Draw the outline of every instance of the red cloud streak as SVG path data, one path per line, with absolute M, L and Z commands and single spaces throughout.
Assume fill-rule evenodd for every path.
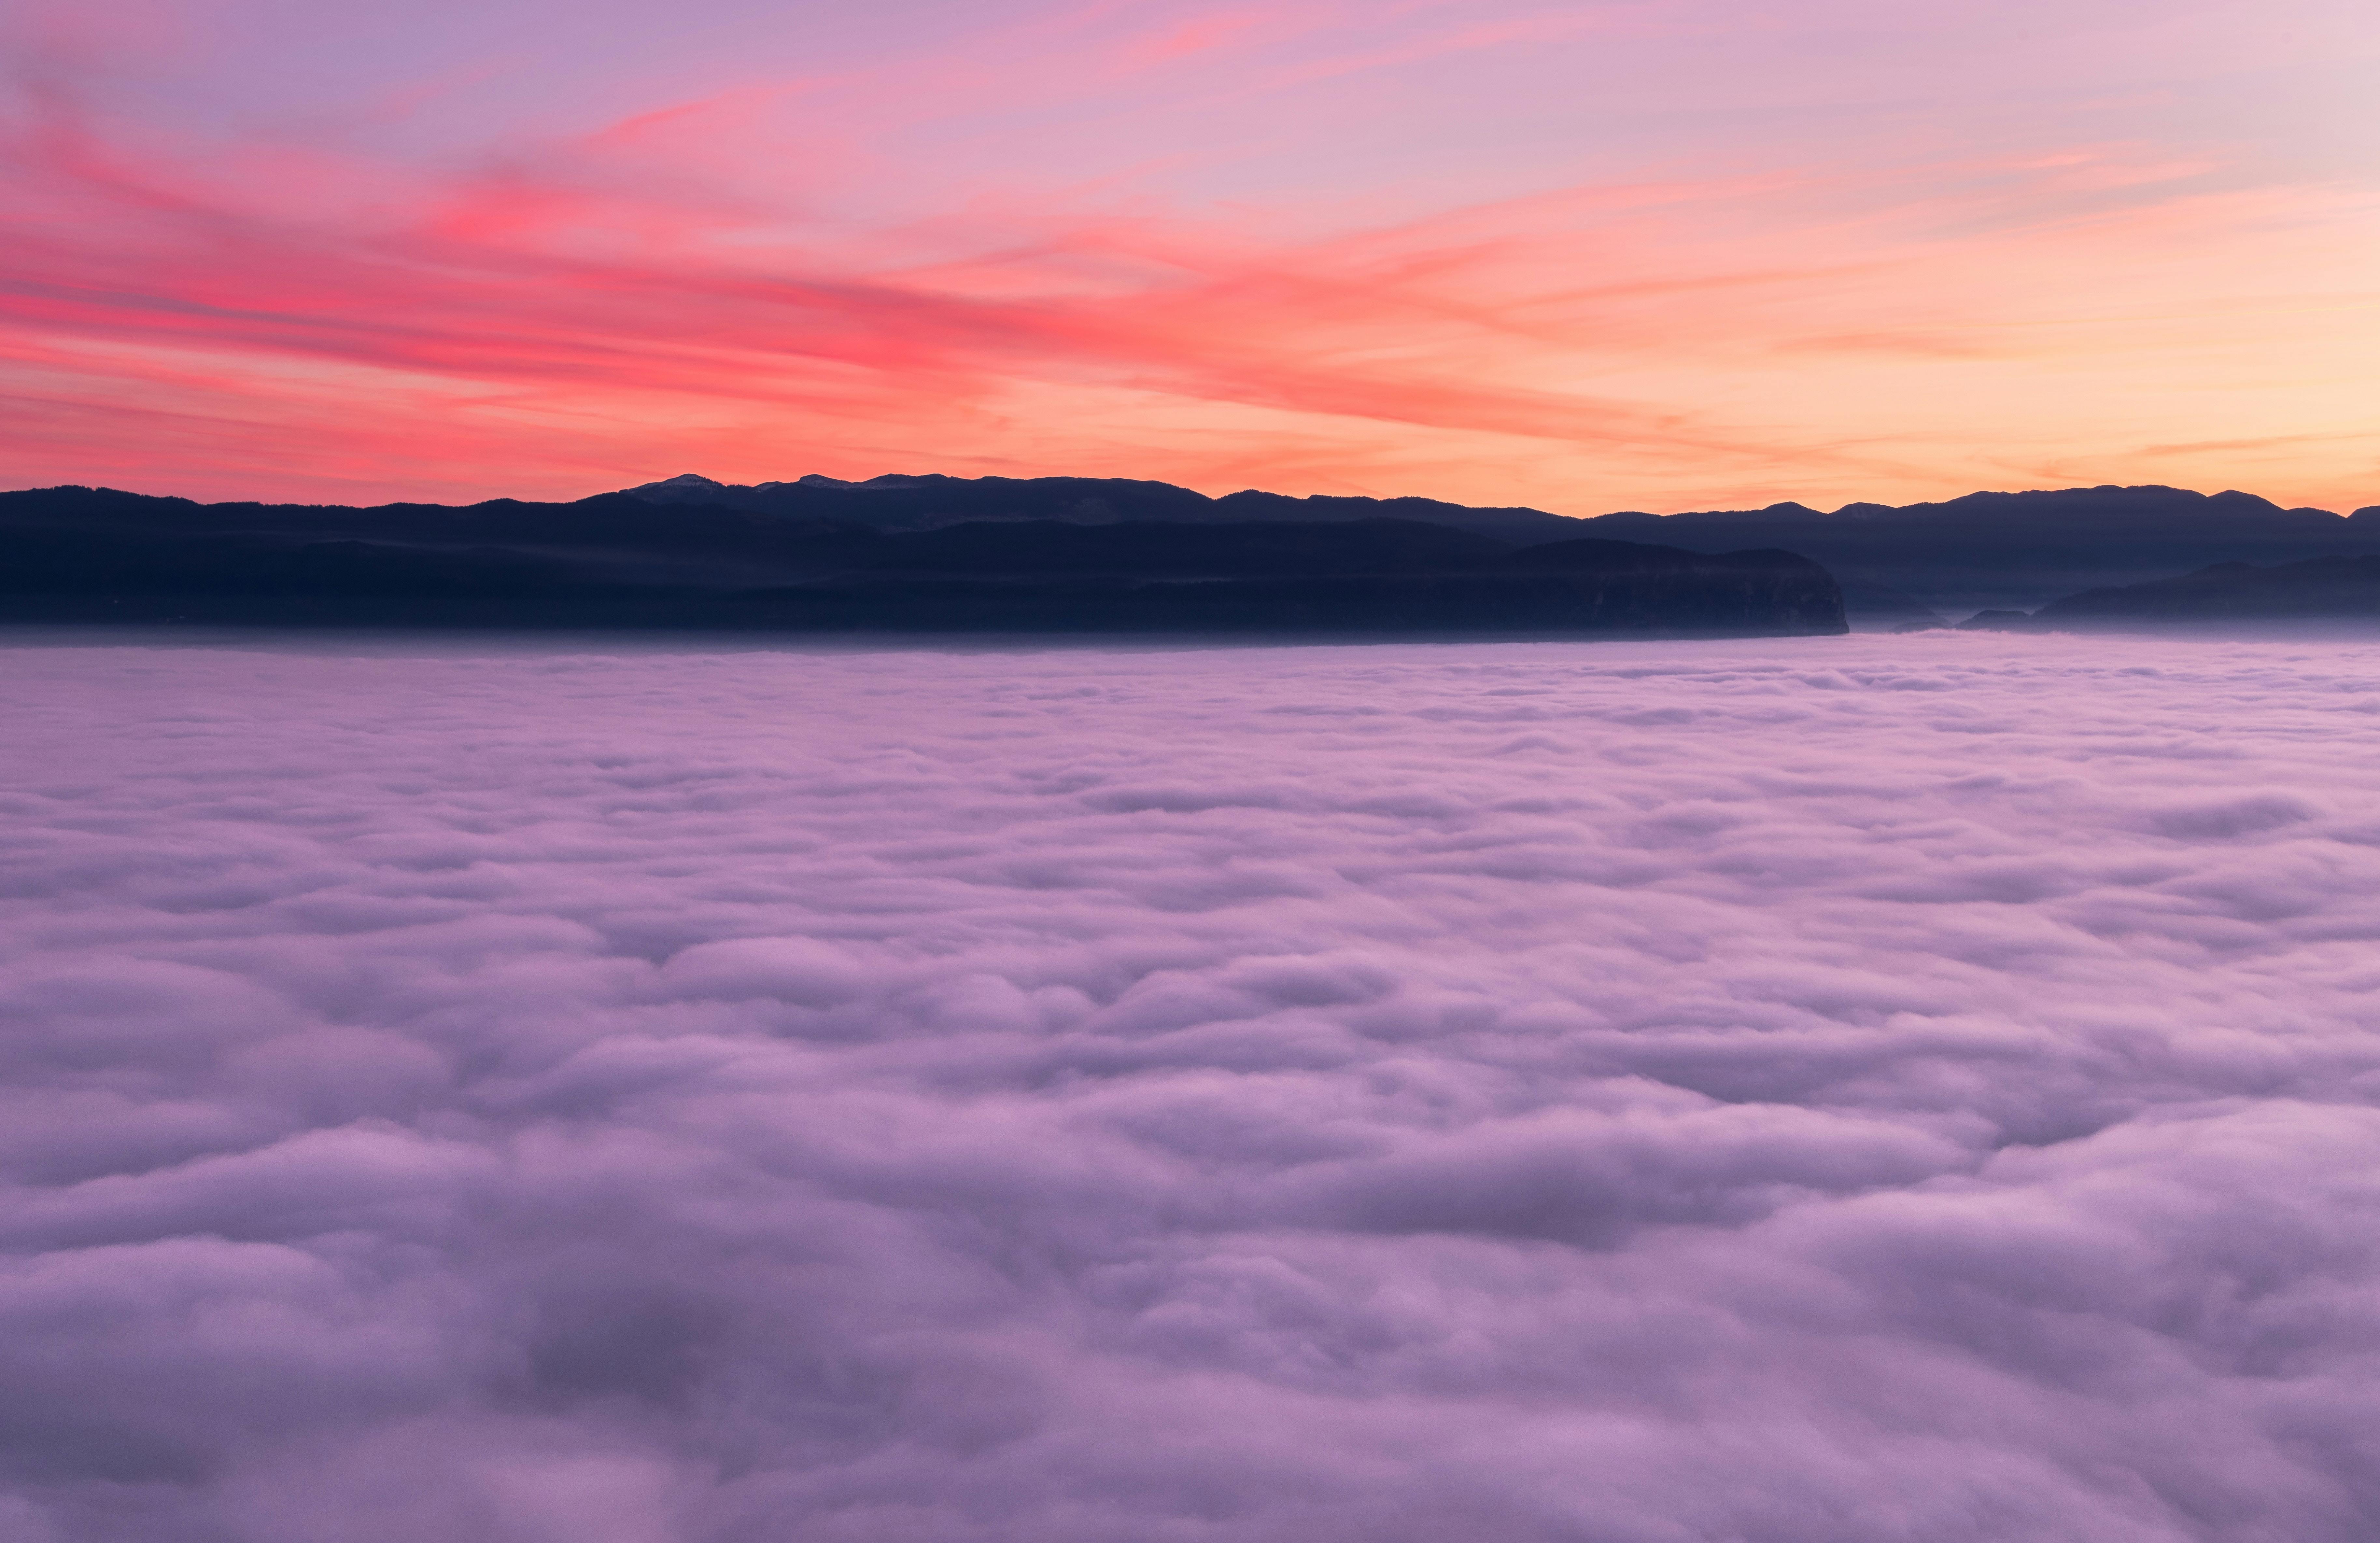
M 329 143 L 167 140 L 51 88 L 34 96 L 6 141 L 9 209 L 0 257 L 0 385 L 17 424 L 0 475 L 228 496 L 563 495 L 688 468 L 733 478 L 917 469 L 1158 475 L 1219 491 L 1250 481 L 1297 491 L 1416 492 L 1576 509 L 1785 496 L 1880 496 L 2045 480 L 2241 480 L 2297 497 L 2352 498 L 2371 445 L 2327 377 L 2369 326 L 2369 289 L 2325 240 L 2370 212 L 2323 189 L 2225 193 L 2100 146 L 2017 167 L 1939 164 L 1888 176 L 1830 168 L 1585 186 L 1317 236 L 1255 211 L 1192 215 L 1072 195 L 980 197 L 940 219 L 832 220 L 724 173 L 722 135 L 752 134 L 752 103 L 698 103 L 442 172 Z M 2225 402 L 2207 394 L 2246 358 L 2295 370 L 2289 392 Z M 2248 270 L 2248 230 L 2257 250 L 2305 256 L 2285 298 Z M 1176 52 L 1229 40 L 1221 21 L 1168 38 Z M 2110 381 L 2160 371 L 2157 397 L 2109 392 Z

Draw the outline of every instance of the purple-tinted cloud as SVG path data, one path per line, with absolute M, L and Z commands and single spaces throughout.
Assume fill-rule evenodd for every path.
M 1 684 L 0 1115 L 0 1537 L 302 1540 L 1430 1540 L 2362 1539 L 2380 1524 L 2380 1038 L 2371 1027 L 2380 921 L 2380 647 L 1945 636 L 1781 643 L 1116 651 L 484 652 L 12 648 Z

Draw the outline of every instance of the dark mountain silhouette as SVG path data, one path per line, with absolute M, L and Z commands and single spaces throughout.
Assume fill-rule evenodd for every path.
M 2095 588 L 2048 603 L 2025 621 L 2029 628 L 2070 628 L 2108 626 L 2249 622 L 2344 621 L 2380 622 L 2380 555 L 2319 558 L 2264 567 L 2239 562 L 2217 564 L 2186 574 L 2128 586 Z
M 1443 525 L 1522 545 L 1587 534 L 1575 519 L 1529 508 L 1479 508 L 1419 498 L 1295 497 L 1249 490 L 1216 498 L 1162 482 L 1070 478 L 1008 479 L 888 475 L 856 483 L 815 476 L 748 486 L 725 485 L 689 473 L 625 491 L 628 496 L 677 506 L 711 505 L 750 512 L 844 519 L 886 531 L 915 531 L 960 523 L 1015 520 L 1057 520 L 1079 524 L 1155 521 L 1189 524 L 1333 521 L 1393 518 Z
M 1475 508 L 1427 500 L 1324 496 L 1299 498 L 1249 491 L 1214 498 L 1161 483 L 1126 480 L 886 476 L 857 483 L 816 477 L 733 488 L 688 475 L 627 491 L 629 496 L 654 502 L 844 520 L 890 532 L 985 520 L 1211 523 L 1254 520 L 1338 521 L 1387 517 L 1426 521 L 1525 545 L 1585 536 L 1663 544 L 1707 553 L 1758 547 L 1797 551 L 1837 575 L 1855 624 L 1878 627 L 1929 624 L 1983 607 L 2028 608 L 2083 588 L 2129 583 L 2222 561 L 2273 562 L 2380 551 L 2380 507 L 2344 517 L 2321 509 L 2287 509 L 2245 492 L 2203 493 L 2164 487 L 2095 487 L 2046 492 L 1990 492 L 1904 506 L 1856 503 L 1828 514 L 1791 502 L 1762 509 L 1658 516 L 1633 511 L 1580 519 L 1526 508 Z
M 676 617 L 733 593 L 785 590 L 868 572 L 881 604 L 895 572 L 918 584 L 1060 577 L 1279 580 L 1408 573 L 1402 550 L 1434 572 L 1480 574 L 1483 548 L 1431 543 L 1433 531 L 1515 549 L 1592 538 L 1714 556 L 1750 549 L 1798 553 L 1833 573 L 1852 625 L 1882 628 L 1940 625 L 1944 614 L 2034 609 L 2058 597 L 2131 585 L 2229 562 L 2263 565 L 2380 553 L 2380 506 L 2342 516 L 2316 509 L 2286 509 L 2247 493 L 2112 487 L 1970 496 L 1902 507 L 1858 503 L 1828 514 L 1791 503 L 1757 510 L 1568 517 L 1528 508 L 1475 508 L 1434 501 L 1239 492 L 1218 498 L 1157 481 L 1072 478 L 968 479 L 932 475 L 845 481 L 818 477 L 735 488 L 690 475 L 568 504 L 394 504 L 364 509 L 251 504 L 206 505 L 92 489 L 0 495 L 13 614 L 35 603 L 70 612 L 74 594 L 112 593 L 111 607 L 155 607 L 158 595 L 271 598 L 285 611 L 354 609 L 368 600 L 392 614 L 437 601 L 459 616 L 521 611 Z M 1020 527 L 1051 524 L 1108 534 L 1074 539 L 1024 533 Z M 1079 596 L 1052 615 L 1093 613 Z M 1199 571 L 1164 569 L 1165 550 Z M 1374 527 L 1365 538 L 1316 533 Z
M 1438 524 L 1402 519 L 1084 523 L 1020 519 L 901 531 L 809 512 L 655 501 L 615 493 L 565 505 L 498 501 L 462 508 L 403 504 L 367 508 L 194 502 L 65 487 L 0 495 L 0 618 L 20 621 L 178 621 L 234 625 L 705 627 L 774 630 L 1645 634 L 1798 634 L 1844 631 L 1840 589 L 1822 566 L 1783 551 L 1695 553 L 1647 543 L 1591 540 L 1526 546 Z
M 1096 574 L 1175 578 L 1321 576 L 1346 571 L 1352 559 L 1367 571 L 1422 573 L 1467 570 L 1492 562 L 1512 550 L 1506 542 L 1439 526 L 1402 520 L 1378 519 L 1355 522 L 1269 522 L 1226 525 L 1149 523 L 1090 526 L 1053 521 L 964 524 L 896 538 L 887 543 L 886 553 L 867 565 L 873 570 L 955 576 Z
M 2080 589 L 2128 583 L 2223 561 L 2266 563 L 2380 551 L 2380 508 L 2365 508 L 2346 518 L 2319 509 L 2287 509 L 2245 492 L 2205 494 L 2162 487 L 2103 487 L 2012 493 L 1981 492 L 1945 502 L 1908 505 L 1852 504 L 1828 515 L 1791 504 L 1756 511 L 1607 516 L 1584 522 L 1597 533 L 1634 540 L 1653 539 L 1695 550 L 1752 544 L 1782 546 L 1810 555 L 1841 576 L 1848 587 L 1872 581 L 1909 592 L 1938 611 L 2031 607 Z

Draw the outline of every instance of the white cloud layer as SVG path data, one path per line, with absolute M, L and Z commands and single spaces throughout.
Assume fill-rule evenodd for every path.
M 1 653 L 0 1538 L 158 1543 L 1119 1543 L 2341 1541 L 2380 1536 L 2380 650 L 2367 646 L 1938 635 L 1755 643 L 1048 652 L 515 653 L 18 648 Z

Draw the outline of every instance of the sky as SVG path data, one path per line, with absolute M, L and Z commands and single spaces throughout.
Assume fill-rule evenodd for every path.
M 19 1543 L 2362 1543 L 2380 1534 L 2379 648 L 1941 633 L 1896 638 L 1046 652 L 17 646 L 0 651 L 0 1536 Z
M 567 498 L 692 470 L 730 481 L 879 472 L 1156 477 L 1208 491 L 1415 494 L 1577 514 L 1945 497 L 1977 489 L 2154 481 L 2343 510 L 2379 502 L 2380 24 L 2367 0 L 1653 0 L 1639 4 L 1037 3 L 539 0 L 13 0 L 0 23 L 0 485 L 91 483 L 218 499 Z

